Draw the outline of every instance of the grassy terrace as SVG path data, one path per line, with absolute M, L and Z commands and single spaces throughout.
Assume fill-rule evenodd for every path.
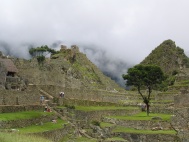
M 149 102 L 152 103 L 172 103 L 174 101 L 172 100 L 161 100 L 159 101 L 153 100 Z
M 26 119 L 30 119 L 39 117 L 44 116 L 52 115 L 55 113 L 49 112 L 43 112 L 42 110 L 40 111 L 25 111 L 21 112 L 9 113 L 1 113 L 0 116 L 0 121 L 6 121 L 15 120 Z
M 145 134 L 170 134 L 175 135 L 176 133 L 176 131 L 172 130 L 160 130 L 156 131 L 148 130 L 138 130 L 131 128 L 127 128 L 120 126 L 116 127 L 113 131 L 114 132 L 119 132 L 130 133 Z
M 111 137 L 113 138 L 109 138 L 105 140 L 110 142 L 114 141 L 120 141 L 118 142 L 127 141 L 125 139 L 118 137 Z
M 57 129 L 59 129 L 63 128 L 63 124 L 66 124 L 67 122 L 68 121 L 64 121 L 60 119 L 59 120 L 58 118 L 57 123 L 48 122 L 43 124 L 44 125 L 33 125 L 23 128 L 18 128 L 19 132 L 22 133 L 35 133 L 49 131 Z
M 114 124 L 103 122 L 101 122 L 100 125 L 101 128 L 104 128 L 114 126 Z
M 36 136 L 26 135 L 15 133 L 0 133 L 0 142 L 51 142 L 51 141 L 41 137 Z
M 123 107 L 109 106 L 76 106 L 75 108 L 76 110 L 87 111 L 96 111 L 111 110 L 135 110 L 140 108 L 136 107 Z
M 163 114 L 155 113 L 151 113 L 149 114 L 151 115 L 147 116 L 146 112 L 142 112 L 131 116 L 108 116 L 108 117 L 117 119 L 126 120 L 150 120 L 154 117 L 158 117 L 157 116 L 162 118 L 162 120 L 166 121 L 170 121 L 171 117 L 171 115 L 169 114 Z

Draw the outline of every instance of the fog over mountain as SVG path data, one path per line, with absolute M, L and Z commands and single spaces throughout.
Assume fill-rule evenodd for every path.
M 47 45 L 52 48 L 59 49 L 61 43 L 68 46 L 73 45 L 78 45 L 81 51 L 87 54 L 88 58 L 92 61 L 106 74 L 112 77 L 112 79 L 121 80 L 120 75 L 127 70 L 128 67 L 139 63 L 156 47 L 165 40 L 171 39 L 177 43 L 175 44 L 184 49 L 186 54 L 189 56 L 189 41 L 187 37 L 189 37 L 189 21 L 188 17 L 189 11 L 188 7 L 189 1 L 187 0 L 141 0 L 143 1 L 135 0 L 130 1 L 126 0 L 52 0 L 4 0 L 0 0 L 0 50 L 4 52 L 4 54 L 25 58 L 29 58 L 28 50 L 29 48 L 43 45 Z

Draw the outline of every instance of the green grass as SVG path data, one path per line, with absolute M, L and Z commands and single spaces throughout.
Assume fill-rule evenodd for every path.
M 123 141 L 127 141 L 125 139 L 118 137 L 114 137 L 106 139 L 106 141 L 111 141 L 109 142 L 116 141 L 121 141 L 119 142 Z
M 51 142 L 51 141 L 41 137 L 29 135 L 25 135 L 16 133 L 0 133 L 0 142 Z
M 176 84 L 179 84 L 188 85 L 189 83 L 189 81 L 187 80 L 185 81 L 181 81 Z
M 76 106 L 75 110 L 76 108 L 76 110 L 89 111 L 96 111 L 111 110 L 135 110 L 139 108 L 137 107 L 123 107 L 109 106 Z
M 154 117 L 158 117 L 157 116 L 162 118 L 162 120 L 166 121 L 170 121 L 171 117 L 171 114 L 164 114 L 154 113 L 150 113 L 148 117 L 146 113 L 147 112 L 143 112 L 130 116 L 110 116 L 108 117 L 117 119 L 126 120 L 150 120 Z
M 15 120 L 26 119 L 30 119 L 39 117 L 43 116 L 52 115 L 55 113 L 49 112 L 43 112 L 42 110 L 40 111 L 25 111 L 21 112 L 9 113 L 1 113 L 0 116 L 0 121 L 6 121 Z
M 159 101 L 153 100 L 149 102 L 152 103 L 173 103 L 175 101 L 171 100 L 161 100 Z
M 63 128 L 63 124 L 66 124 L 67 122 L 60 119 L 59 120 L 58 118 L 57 123 L 48 122 L 43 124 L 44 125 L 33 125 L 23 128 L 18 128 L 19 132 L 22 133 L 34 133 L 48 131 L 58 129 Z
M 121 132 L 130 133 L 145 134 L 172 134 L 172 135 L 176 134 L 176 131 L 172 130 L 160 130 L 156 131 L 148 130 L 138 130 L 131 128 L 127 128 L 120 126 L 116 127 L 113 131 L 114 132 Z
M 101 128 L 104 128 L 114 126 L 114 124 L 103 122 L 100 123 Z
M 175 91 L 173 92 L 163 92 L 157 94 L 159 95 L 170 95 L 179 93 Z

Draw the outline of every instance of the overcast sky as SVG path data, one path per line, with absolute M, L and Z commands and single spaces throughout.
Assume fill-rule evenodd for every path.
M 186 54 L 189 55 L 189 39 L 186 37 L 189 37 L 189 0 L 0 0 L 0 50 L 9 50 L 9 53 L 23 57 L 28 57 L 28 45 L 30 44 L 38 46 L 45 45 L 52 45 L 53 43 L 69 45 L 75 44 L 80 47 L 82 51 L 85 51 L 92 60 L 99 64 L 97 60 L 102 55 L 107 57 L 111 57 L 110 62 L 118 59 L 132 65 L 140 63 L 152 50 L 165 40 L 172 39 L 177 45 L 184 49 Z M 84 50 L 86 46 L 88 49 L 92 48 L 93 50 Z M 95 54 L 92 53 L 95 49 Z

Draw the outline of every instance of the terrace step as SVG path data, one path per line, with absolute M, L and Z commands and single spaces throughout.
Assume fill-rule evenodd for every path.
M 167 134 L 163 132 L 157 131 L 158 132 L 151 131 L 151 134 L 148 130 L 148 132 L 145 132 L 143 129 L 143 132 L 137 132 L 139 133 L 135 132 L 113 132 L 114 137 L 120 137 L 128 141 L 129 142 L 140 142 L 138 141 L 143 142 L 179 142 L 180 140 L 180 138 L 174 134 Z
M 118 126 L 123 126 L 129 128 L 133 128 L 139 130 L 150 130 L 154 129 L 158 128 L 156 129 L 167 130 L 172 130 L 172 128 L 169 122 L 164 121 L 160 120 L 162 121 L 152 120 L 124 120 L 111 118 L 105 117 L 103 117 L 102 121 L 107 123 L 111 123 Z
M 0 105 L 0 113 L 9 113 L 13 112 L 28 111 L 39 110 L 43 110 L 44 106 L 37 104 L 35 105 Z
M 31 111 L 29 112 L 25 111 L 27 112 L 22 112 L 6 113 L 0 114 L 0 128 L 3 129 L 17 128 L 24 127 L 32 125 L 36 125 L 37 123 L 37 125 L 42 124 L 46 122 L 51 122 L 53 118 L 54 119 L 58 118 L 56 117 L 58 116 L 52 115 L 55 113 L 45 112 L 34 112 L 36 111 L 31 112 Z M 4 120 L 4 115 L 6 119 L 7 117 L 8 116 L 13 118 L 7 119 L 9 120 L 5 119 Z M 13 117 L 16 116 L 15 118 Z

